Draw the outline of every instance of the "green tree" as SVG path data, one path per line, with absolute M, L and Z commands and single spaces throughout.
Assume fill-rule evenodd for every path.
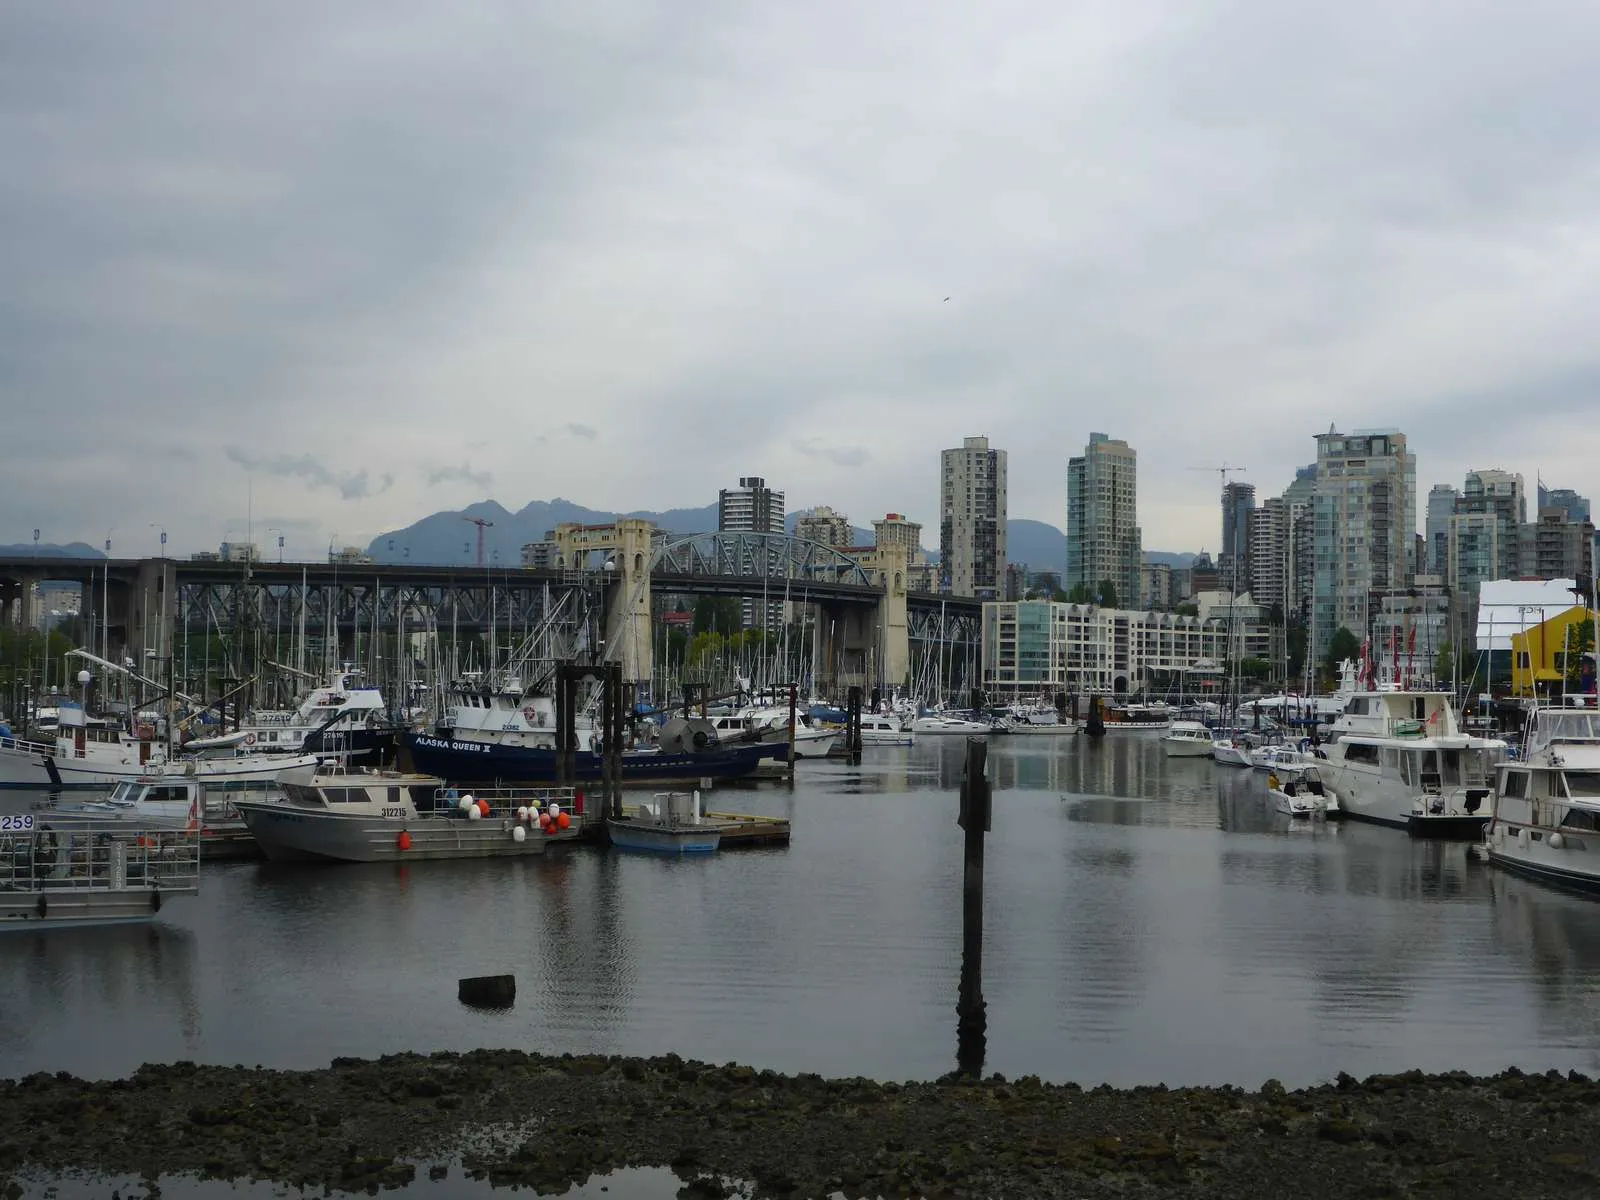
M 1242 659 L 1239 666 L 1241 677 L 1254 680 L 1261 680 L 1270 678 L 1272 671 L 1272 665 L 1268 660 L 1254 657 Z
M 1340 626 L 1332 636 L 1324 662 L 1329 674 L 1336 677 L 1340 664 L 1345 660 L 1358 658 L 1361 651 L 1361 642 L 1348 628 Z
M 1564 636 L 1564 656 L 1566 685 L 1568 689 L 1575 689 L 1580 681 L 1583 655 L 1595 651 L 1595 629 L 1592 617 L 1587 617 L 1569 626 L 1570 632 Z
M 1198 618 L 1199 614 L 1198 604 L 1190 602 L 1185 602 L 1176 605 L 1173 611 L 1178 615 Z
M 737 633 L 741 627 L 742 611 L 739 600 L 731 597 L 701 596 L 696 601 L 694 610 L 693 631 L 696 635 L 712 632 L 727 634 Z
M 1118 607 L 1118 599 L 1115 587 L 1111 580 L 1106 579 L 1099 582 L 1097 602 L 1100 607 L 1114 609 Z
M 1079 604 L 1091 604 L 1095 603 L 1093 591 L 1087 583 L 1079 582 L 1072 587 L 1066 594 L 1065 598 L 1068 603 Z

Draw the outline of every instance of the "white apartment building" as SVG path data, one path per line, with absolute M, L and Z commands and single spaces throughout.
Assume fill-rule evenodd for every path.
M 1110 438 L 1103 433 L 1092 433 L 1083 455 L 1071 458 L 1068 463 L 1067 558 L 1063 587 L 1068 591 L 1081 584 L 1095 591 L 1102 581 L 1110 580 L 1120 603 L 1136 604 L 1141 594 L 1142 536 L 1137 521 L 1137 453 L 1123 440 Z

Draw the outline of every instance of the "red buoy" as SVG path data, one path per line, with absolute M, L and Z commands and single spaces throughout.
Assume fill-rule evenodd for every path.
M 397 846 L 400 851 L 406 851 L 410 849 L 412 845 L 412 839 L 409 831 L 403 830 L 398 834 L 397 841 Z
M 571 819 L 566 812 L 560 812 L 556 819 L 556 823 L 559 828 L 564 830 L 569 828 L 571 824 Z

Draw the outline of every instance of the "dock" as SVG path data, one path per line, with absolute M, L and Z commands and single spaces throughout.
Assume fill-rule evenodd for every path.
M 754 815 L 707 811 L 703 817 L 705 823 L 719 827 L 721 831 L 721 849 L 766 846 L 789 845 L 791 838 L 791 824 L 787 819 Z

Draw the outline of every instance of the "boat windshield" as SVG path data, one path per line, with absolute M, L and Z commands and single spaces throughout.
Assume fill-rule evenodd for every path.
M 300 806 L 321 808 L 327 806 L 323 796 L 323 789 L 301 784 L 285 783 L 281 785 L 287 802 Z
M 135 793 L 141 785 L 130 782 L 117 783 L 108 800 L 113 803 L 126 802 L 132 802 L 135 798 Z
M 1600 771 L 1566 771 L 1564 775 L 1568 796 L 1574 799 L 1600 800 Z
M 1600 740 L 1600 713 L 1592 711 L 1546 711 L 1539 712 L 1533 738 L 1533 748 L 1541 748 L 1555 741 Z

